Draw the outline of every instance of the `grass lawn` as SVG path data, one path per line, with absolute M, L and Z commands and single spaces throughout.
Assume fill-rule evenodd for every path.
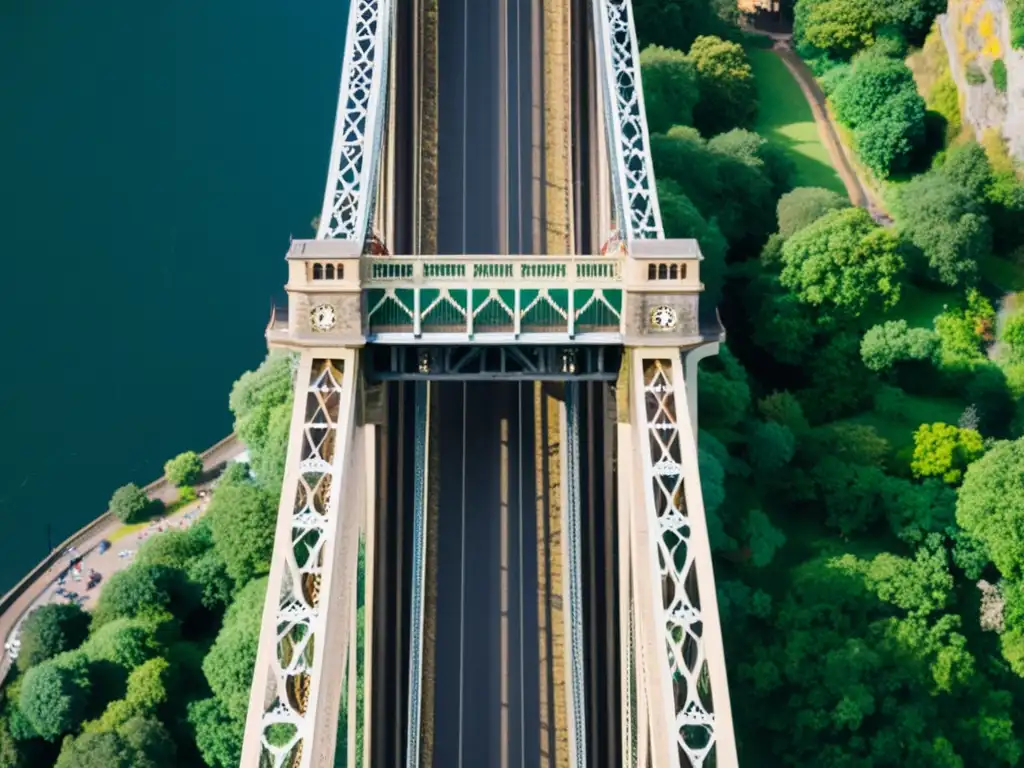
M 874 427 L 880 436 L 888 440 L 893 451 L 897 453 L 900 449 L 913 445 L 913 434 L 921 424 L 940 422 L 956 425 L 966 405 L 955 399 L 906 395 L 906 407 L 899 417 L 882 416 L 872 411 L 844 420 L 848 423 L 861 424 Z
M 796 185 L 825 187 L 845 196 L 846 190 L 838 174 L 832 166 L 826 148 L 822 142 L 810 108 L 798 84 L 782 61 L 769 50 L 750 48 L 747 52 L 754 73 L 758 96 L 758 118 L 754 130 L 771 143 L 783 149 L 796 165 Z
M 925 288 L 912 284 L 905 284 L 902 289 L 900 302 L 896 309 L 888 314 L 887 319 L 903 319 L 912 327 L 932 328 L 935 317 L 943 312 L 948 304 L 950 307 L 957 306 L 961 303 L 961 295 L 958 291 L 933 288 Z

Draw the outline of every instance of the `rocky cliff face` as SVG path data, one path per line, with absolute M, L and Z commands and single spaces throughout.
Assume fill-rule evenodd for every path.
M 995 129 L 1005 138 L 1010 155 L 1024 161 L 1024 51 L 1011 49 L 1009 13 L 1004 0 L 949 0 L 947 12 L 938 18 L 939 27 L 948 52 L 952 74 L 961 96 L 961 111 L 964 122 L 972 127 L 979 141 L 988 130 Z

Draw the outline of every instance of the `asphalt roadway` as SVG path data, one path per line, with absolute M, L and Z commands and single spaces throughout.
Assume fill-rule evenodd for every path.
M 533 388 L 527 383 L 451 383 L 435 384 L 439 407 L 440 496 L 439 500 L 434 765 L 455 768 L 535 766 L 540 764 L 539 666 L 535 481 L 533 434 Z M 438 249 L 441 254 L 531 253 L 532 249 L 532 63 L 538 52 L 531 0 L 439 0 L 439 98 Z

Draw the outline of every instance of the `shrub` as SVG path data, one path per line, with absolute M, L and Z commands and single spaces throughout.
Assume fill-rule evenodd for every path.
M 1005 63 L 1002 59 L 997 59 L 992 63 L 991 70 L 991 74 L 994 85 L 999 92 L 1005 93 L 1007 89 L 1007 71 Z
M 959 103 L 959 93 L 951 74 L 947 71 L 935 82 L 929 94 L 929 103 L 932 109 L 946 119 L 946 138 L 948 142 L 960 132 L 962 121 Z
M 969 85 L 981 85 L 985 83 L 987 79 L 984 72 L 978 64 L 974 62 L 970 62 L 965 69 L 965 74 L 966 80 Z

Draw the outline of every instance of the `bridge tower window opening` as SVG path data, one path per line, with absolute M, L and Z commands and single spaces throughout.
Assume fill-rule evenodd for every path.
M 686 265 L 661 263 L 659 264 L 648 264 L 648 280 L 677 280 L 686 278 Z
M 324 280 L 339 280 L 344 279 L 344 264 L 338 263 L 339 264 L 329 263 L 313 263 L 311 266 L 311 279 L 315 281 Z

